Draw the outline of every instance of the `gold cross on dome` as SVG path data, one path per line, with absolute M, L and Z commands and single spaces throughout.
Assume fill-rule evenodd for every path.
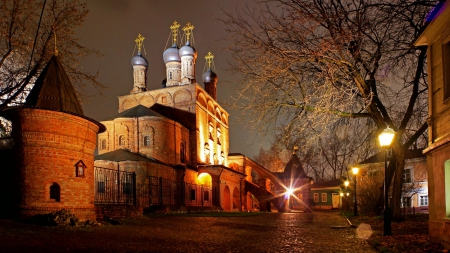
M 170 28 L 172 32 L 173 44 L 176 44 L 177 41 L 178 29 L 180 26 L 181 25 L 176 22 L 178 21 L 174 21 L 172 25 L 171 24 Z
M 211 64 L 213 60 L 214 56 L 211 52 L 207 52 L 209 53 L 203 58 L 205 58 L 208 65 L 208 68 L 211 68 Z
M 187 42 L 188 42 L 193 29 L 194 29 L 194 26 L 188 22 L 184 28 L 183 26 L 183 31 L 185 32 L 186 36 L 186 38 Z
M 146 37 L 144 37 L 140 34 L 138 34 L 138 36 L 135 40 L 136 44 L 138 48 L 138 52 L 140 53 L 141 51 L 141 47 L 142 49 L 143 42 L 145 38 Z

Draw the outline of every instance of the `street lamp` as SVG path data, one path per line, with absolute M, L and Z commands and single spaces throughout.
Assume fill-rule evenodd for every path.
M 354 167 L 353 166 L 352 171 L 354 175 L 354 199 L 355 197 L 354 202 L 354 216 L 358 216 L 357 207 L 357 182 L 356 177 L 358 173 L 359 169 L 358 167 Z
M 383 210 L 384 218 L 384 230 L 383 235 L 387 236 L 388 235 L 392 235 L 391 228 L 391 215 L 388 203 L 388 192 L 389 190 L 387 186 L 387 157 L 386 152 L 387 154 L 387 149 L 391 144 L 395 134 L 394 130 L 388 127 L 379 135 L 379 139 L 380 145 L 384 149 L 385 171 L 384 193 L 384 212 Z
M 344 182 L 346 195 L 348 197 L 349 196 L 349 192 L 348 192 L 347 188 L 349 185 L 349 181 L 347 180 Z M 347 211 L 347 206 L 346 209 Z M 344 203 L 343 204 L 344 206 Z

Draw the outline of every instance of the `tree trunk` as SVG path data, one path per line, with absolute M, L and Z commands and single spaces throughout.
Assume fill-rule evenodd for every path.
M 391 207 L 392 209 L 392 215 L 393 219 L 399 220 L 401 217 L 401 202 L 402 192 L 403 176 L 405 164 L 405 154 L 406 150 L 401 148 L 396 148 L 395 152 L 395 156 L 392 157 L 392 166 L 389 166 L 389 170 L 394 171 L 393 180 Z

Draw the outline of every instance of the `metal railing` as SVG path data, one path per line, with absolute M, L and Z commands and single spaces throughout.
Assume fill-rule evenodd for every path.
M 94 167 L 94 187 L 95 192 L 94 197 L 94 204 L 119 204 L 136 205 L 136 176 L 134 172 L 129 172 L 112 169 L 98 167 Z
M 151 206 L 157 205 L 170 206 L 175 205 L 198 206 L 212 206 L 214 196 L 212 187 L 210 186 L 178 182 L 160 177 L 155 177 L 149 176 L 147 184 L 139 186 L 139 204 L 144 208 L 148 208 Z

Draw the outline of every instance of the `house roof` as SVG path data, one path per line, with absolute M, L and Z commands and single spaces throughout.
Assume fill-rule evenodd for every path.
M 33 107 L 61 111 L 83 116 L 84 114 L 75 90 L 68 77 L 57 55 L 53 55 L 52 57 L 37 79 L 34 85 L 26 99 L 25 106 L 28 107 Z
M 384 151 L 382 151 L 370 157 L 365 160 L 358 163 L 359 164 L 366 164 L 379 163 L 384 162 Z M 405 158 L 406 160 L 418 158 L 424 158 L 427 156 L 423 154 L 423 149 L 414 149 L 412 150 L 407 150 L 405 154 Z
M 341 179 L 334 179 L 329 181 L 313 183 L 311 186 L 311 188 L 321 188 L 336 187 L 340 186 L 339 187 L 343 185 L 343 180 Z
M 146 107 L 140 104 L 132 108 L 128 109 L 109 118 L 105 119 L 105 121 L 108 120 L 113 120 L 117 118 L 137 118 L 141 117 L 148 116 L 165 117 L 164 116 L 158 113 L 153 110 Z
M 166 164 L 156 159 L 147 157 L 140 154 L 136 153 L 123 149 L 119 149 L 99 155 L 95 156 L 94 160 L 116 161 L 114 162 L 129 161 L 142 161 L 155 163 L 163 165 L 167 165 Z

